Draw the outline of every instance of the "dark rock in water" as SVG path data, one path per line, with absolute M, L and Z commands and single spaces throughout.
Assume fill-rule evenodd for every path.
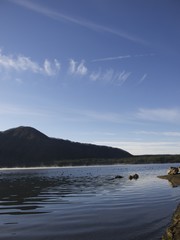
M 133 174 L 135 175 L 129 175 L 129 179 L 132 180 L 133 179 L 137 180 L 139 177 L 139 175 L 137 174 Z
M 133 178 L 136 179 L 140 178 L 139 177 L 139 175 L 138 174 L 134 174 Z
M 114 177 L 116 178 L 114 179 L 118 179 L 123 178 L 123 176 L 118 175 Z
M 132 180 L 133 178 L 133 176 L 131 175 L 129 175 L 129 179 Z

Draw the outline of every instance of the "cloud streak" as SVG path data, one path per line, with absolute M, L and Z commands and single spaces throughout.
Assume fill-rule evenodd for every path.
M 103 71 L 100 70 L 92 72 L 89 77 L 91 81 L 102 81 L 104 83 L 109 83 L 114 84 L 120 86 L 121 86 L 127 81 L 131 74 L 131 72 L 128 72 L 124 70 L 119 72 L 112 69 L 108 69 Z
M 180 142 L 172 141 L 174 142 L 164 141 L 150 141 L 146 142 L 138 141 L 96 141 L 95 144 L 102 145 L 110 146 L 120 148 L 125 150 L 135 155 L 150 154 L 179 154 L 180 144 Z
M 0 115 L 5 116 L 5 115 L 12 116 L 29 116 L 33 117 L 31 116 L 40 117 L 46 117 L 49 115 L 45 113 L 40 110 L 41 109 L 35 110 L 35 111 L 29 108 L 27 110 L 27 106 L 26 108 L 16 105 L 12 104 L 2 104 L 1 102 L 0 107 Z
M 137 58 L 148 57 L 152 57 L 156 55 L 153 53 L 149 53 L 151 54 L 144 54 L 128 55 L 124 55 L 109 57 L 94 59 L 93 58 L 92 62 L 99 62 L 110 61 L 121 60 L 131 58 Z
M 123 116 L 117 113 L 112 112 L 100 111 L 91 110 L 85 109 L 73 109 L 69 108 L 71 109 L 66 109 L 66 116 L 68 116 L 64 119 L 67 121 L 74 122 L 98 122 L 102 123 L 103 122 L 118 123 L 122 122 L 124 118 Z
M 57 76 L 61 69 L 61 65 L 57 59 L 54 59 L 54 61 L 50 61 L 46 58 L 41 65 L 30 58 L 19 54 L 15 56 L 11 55 L 3 54 L 0 48 L 0 70 L 4 75 L 4 79 L 9 77 L 12 72 L 15 72 L 20 74 L 24 73 L 39 74 L 50 77 Z M 103 84 L 113 84 L 117 86 L 121 86 L 127 81 L 131 74 L 132 73 L 124 70 L 118 71 L 111 68 L 102 70 L 100 69 L 96 71 L 89 70 L 86 65 L 84 60 L 79 61 L 79 62 L 73 59 L 70 59 L 68 65 L 68 73 L 73 76 L 87 77 L 90 80 L 94 82 L 100 82 Z M 19 76 L 15 78 L 18 83 L 23 83 Z M 6 77 L 6 73 L 8 76 Z
M 92 60 L 92 62 L 96 62 L 109 61 L 116 60 L 120 60 L 128 58 L 132 58 L 131 57 L 130 55 L 126 55 L 122 56 L 118 56 L 112 57 L 101 58 Z
M 154 121 L 159 122 L 179 122 L 180 120 L 180 110 L 175 108 L 169 109 L 162 108 L 152 109 L 146 109 L 142 108 L 140 109 L 139 109 L 137 114 L 137 118 L 144 120 Z
M 29 71 L 36 74 L 43 74 L 49 76 L 53 76 L 57 74 L 60 70 L 61 66 L 57 59 L 53 59 L 55 60 L 52 62 L 47 59 L 45 59 L 43 65 L 41 66 L 36 62 L 31 60 L 30 58 L 25 56 L 19 55 L 18 56 L 8 55 L 3 54 L 1 50 L 0 51 L 0 70 L 10 71 L 23 72 Z
M 165 132 L 151 131 L 137 131 L 133 133 L 140 135 L 138 134 L 142 135 L 140 134 L 145 135 L 151 135 L 160 136 L 175 137 L 180 137 L 180 132 L 170 131 Z
M 39 5 L 33 2 L 31 2 L 27 0 L 9 0 L 13 3 L 15 3 L 15 4 L 25 8 L 43 15 L 50 18 L 54 20 L 61 21 L 65 21 L 70 22 L 79 26 L 84 27 L 97 32 L 104 32 L 110 34 L 115 35 L 121 38 L 137 43 L 145 45 L 149 45 L 150 44 L 146 41 L 130 34 L 123 31 L 114 29 L 101 25 L 88 21 L 87 21 L 84 19 L 79 19 L 75 17 L 71 17 L 67 15 L 65 15 L 59 12 L 52 10 L 49 9 L 41 5 Z
M 121 116 L 118 114 L 107 112 L 99 112 L 87 110 L 85 110 L 80 112 L 79 113 L 79 114 L 92 121 L 92 120 L 94 121 L 98 121 L 109 122 L 116 123 L 120 122 Z
M 138 82 L 138 84 L 140 84 L 147 78 L 147 74 L 144 74 Z
M 79 63 L 74 60 L 75 59 L 70 59 L 69 64 L 69 73 L 73 75 L 77 75 L 84 76 L 87 74 L 88 70 L 86 66 L 85 65 L 85 61 L 83 60 L 82 59 L 80 63 Z

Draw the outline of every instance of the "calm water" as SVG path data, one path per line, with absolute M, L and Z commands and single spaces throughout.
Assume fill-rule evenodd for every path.
M 168 164 L 151 164 L 147 165 L 126 165 L 85 167 L 33 169 L 0 170 L 0 239 L 7 240 L 21 239 L 46 240 L 134 240 L 151 240 L 160 239 L 171 218 L 172 214 L 180 200 L 180 187 L 173 188 L 168 181 L 159 179 L 158 180 L 157 175 L 164 175 L 169 167 Z M 128 175 L 138 173 L 141 177 L 137 180 L 129 180 Z M 125 177 L 121 179 L 113 179 L 117 175 L 121 175 Z

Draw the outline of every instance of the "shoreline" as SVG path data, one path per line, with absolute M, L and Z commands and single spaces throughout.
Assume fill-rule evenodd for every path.
M 162 240 L 180 240 L 180 203 L 173 214 L 170 225 L 167 228 L 165 232 L 162 237 Z
M 180 203 L 179 203 L 174 213 L 173 214 L 170 224 L 166 229 L 166 230 L 162 237 L 162 240 L 180 240 Z M 180 186 L 180 174 L 175 174 L 177 175 L 168 175 L 158 176 L 158 178 L 168 180 L 172 187 L 175 187 Z
M 175 187 L 180 186 L 180 172 L 179 174 L 173 175 L 166 175 L 158 176 L 158 178 L 168 180 L 172 187 Z

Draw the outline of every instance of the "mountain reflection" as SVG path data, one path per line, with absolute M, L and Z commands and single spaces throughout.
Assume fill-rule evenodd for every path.
M 108 189 L 113 191 L 115 185 L 123 184 L 123 180 L 114 179 L 107 177 L 89 175 L 77 177 L 72 175 L 55 174 L 50 175 L 44 174 L 40 171 L 32 174 L 30 173 L 25 173 L 21 172 L 17 173 L 15 172 L 3 173 L 1 171 L 0 178 L 0 214 L 34 214 L 47 213 L 51 210 L 45 206 L 52 203 L 65 204 L 69 204 L 72 200 L 76 202 L 76 197 L 78 202 L 80 201 L 80 198 L 93 196 L 101 193 L 108 190 Z
M 73 182 L 67 177 L 62 177 L 56 178 L 58 177 L 32 176 L 28 176 L 30 175 L 24 176 L 15 175 L 13 176 L 6 176 L 0 179 L 0 214 L 24 214 L 42 213 L 41 211 L 35 212 L 36 209 L 43 208 L 41 204 L 49 199 L 48 195 L 57 194 L 62 197 L 66 194 L 72 193 L 73 188 L 71 188 Z M 59 188 L 56 191 L 55 188 Z

